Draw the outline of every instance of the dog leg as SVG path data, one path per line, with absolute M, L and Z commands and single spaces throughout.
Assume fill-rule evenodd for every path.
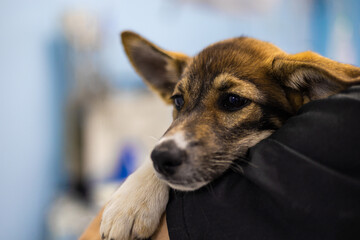
M 102 239 L 111 240 L 119 240 L 140 239 L 149 237 L 154 233 L 158 226 L 162 215 L 164 213 L 168 200 L 169 189 L 168 185 L 157 178 L 153 167 L 150 160 L 143 165 L 126 180 L 119 189 L 115 192 L 106 206 L 103 214 L 100 232 Z

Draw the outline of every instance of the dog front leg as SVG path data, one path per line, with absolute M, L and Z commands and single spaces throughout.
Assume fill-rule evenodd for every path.
M 104 210 L 100 229 L 100 233 L 103 239 L 126 240 L 148 238 L 155 232 L 160 222 L 161 217 L 165 210 L 168 200 L 169 189 L 168 185 L 157 178 L 153 167 L 151 161 L 148 161 L 126 179 L 126 180 L 121 186 L 113 195 Z

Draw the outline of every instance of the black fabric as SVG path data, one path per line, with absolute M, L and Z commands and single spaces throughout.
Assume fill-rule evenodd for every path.
M 255 240 L 307 239 L 325 240 L 336 239 L 360 239 L 360 86 L 355 86 L 343 92 L 326 99 L 311 102 L 303 106 L 296 116 L 289 119 L 284 126 L 269 137 L 250 149 L 249 156 L 251 163 L 244 170 L 244 175 L 229 171 L 209 185 L 194 192 L 170 191 L 170 198 L 166 212 L 170 240 L 185 239 L 236 239 Z

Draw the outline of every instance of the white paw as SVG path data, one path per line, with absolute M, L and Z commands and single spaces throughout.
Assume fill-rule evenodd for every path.
M 152 167 L 147 165 L 148 166 L 143 166 L 128 178 L 123 184 L 114 194 L 104 210 L 100 229 L 100 233 L 103 239 L 110 240 L 127 240 L 148 238 L 154 233 L 158 226 L 162 215 L 165 210 L 168 199 L 168 186 L 157 178 Z

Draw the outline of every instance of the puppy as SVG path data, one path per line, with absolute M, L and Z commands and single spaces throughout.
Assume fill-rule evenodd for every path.
M 336 62 L 309 51 L 297 54 L 290 55 L 269 43 L 246 37 L 233 38 L 210 45 L 194 57 L 164 50 L 132 32 L 123 32 L 121 36 L 127 56 L 139 75 L 167 103 L 173 104 L 173 122 L 155 147 L 151 154 L 152 162 L 148 161 L 129 177 L 114 194 L 104 210 L 100 231 L 102 239 L 126 240 L 150 237 L 157 228 L 167 203 L 169 187 L 183 191 L 191 191 L 202 187 L 221 175 L 229 168 L 239 169 L 240 163 L 246 161 L 245 157 L 248 149 L 275 131 L 304 104 L 310 101 L 327 97 L 352 85 L 360 82 L 360 68 Z

